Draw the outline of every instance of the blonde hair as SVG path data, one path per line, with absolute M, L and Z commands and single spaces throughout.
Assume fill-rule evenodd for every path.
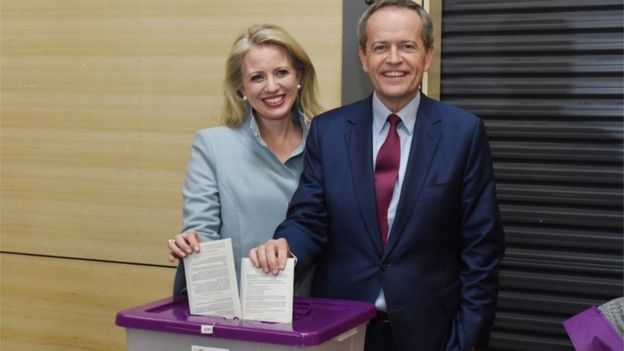
M 242 98 L 240 92 L 243 82 L 242 61 L 246 53 L 253 47 L 267 45 L 276 45 L 285 49 L 295 70 L 299 74 L 301 88 L 296 99 L 295 103 L 308 120 L 321 112 L 321 108 L 318 102 L 318 86 L 315 69 L 303 48 L 285 30 L 278 26 L 270 24 L 252 25 L 236 39 L 226 61 L 226 68 L 224 86 L 224 95 L 223 118 L 225 124 L 231 127 L 239 126 L 244 117 L 246 103 Z

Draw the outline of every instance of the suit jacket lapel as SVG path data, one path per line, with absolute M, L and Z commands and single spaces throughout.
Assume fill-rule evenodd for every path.
M 432 101 L 423 94 L 421 94 L 421 99 L 417 114 L 410 151 L 403 184 L 393 226 L 391 229 L 385 253 L 386 256 L 393 250 L 400 237 L 403 233 L 407 220 L 421 193 L 429 169 L 437 149 L 441 133 L 439 121 L 441 120 L 433 110 Z
M 345 140 L 348 151 L 350 169 L 355 191 L 361 214 L 362 219 L 367 229 L 368 234 L 375 244 L 375 246 L 380 254 L 382 253 L 380 236 L 376 216 L 376 206 L 374 184 L 374 177 L 372 159 L 372 96 L 367 99 L 363 100 L 358 109 L 354 111 L 354 115 L 349 117 L 352 128 L 345 133 Z

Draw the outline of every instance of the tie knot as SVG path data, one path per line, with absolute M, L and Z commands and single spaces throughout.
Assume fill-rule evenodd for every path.
M 398 115 L 394 114 L 390 114 L 387 119 L 391 126 L 395 126 L 396 127 L 401 121 L 400 117 Z

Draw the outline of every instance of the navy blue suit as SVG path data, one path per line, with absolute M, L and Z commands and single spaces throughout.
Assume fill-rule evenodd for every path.
M 298 257 L 297 272 L 302 273 L 317 263 L 311 294 L 320 297 L 374 302 L 382 286 L 397 345 L 402 350 L 466 350 L 488 336 L 495 310 L 498 286 L 498 267 L 504 252 L 504 238 L 497 205 L 494 177 L 487 138 L 482 122 L 472 114 L 421 95 L 406 173 L 394 222 L 386 248 L 382 247 L 376 215 L 372 153 L 372 97 L 324 113 L 313 120 L 306 147 L 304 169 L 298 188 L 292 198 L 286 219 L 276 230 L 274 238 L 286 238 L 292 251 Z

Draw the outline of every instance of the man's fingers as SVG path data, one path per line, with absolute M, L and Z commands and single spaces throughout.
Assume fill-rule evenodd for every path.
M 279 271 L 278 254 L 278 245 L 276 240 L 270 240 L 267 244 L 266 257 L 269 271 L 274 275 L 277 275 Z
M 283 239 L 278 239 L 277 243 L 277 247 L 278 265 L 279 270 L 283 270 L 286 266 L 286 263 L 289 256 L 289 248 L 286 240 L 282 238 Z
M 256 268 L 262 269 L 264 273 L 270 273 L 275 275 L 285 268 L 286 263 L 289 253 L 289 248 L 285 239 L 280 239 L 276 240 L 269 240 L 263 244 L 251 249 L 249 252 L 249 257 Z
M 260 265 L 259 264 L 257 254 L 258 249 L 259 248 L 255 247 L 251 249 L 250 250 L 248 255 L 252 263 L 255 268 L 259 268 Z
M 267 257 L 270 256 L 267 252 L 269 248 L 268 242 L 258 247 L 257 248 L 257 252 L 256 250 L 259 266 L 263 271 L 265 273 L 269 273 L 270 269 L 269 264 L 267 261 Z
M 266 243 L 268 248 L 267 253 L 267 262 L 269 266 L 269 269 L 272 274 L 276 275 L 285 268 L 288 257 L 290 252 L 288 244 L 286 240 L 282 238 L 276 240 L 272 240 Z

